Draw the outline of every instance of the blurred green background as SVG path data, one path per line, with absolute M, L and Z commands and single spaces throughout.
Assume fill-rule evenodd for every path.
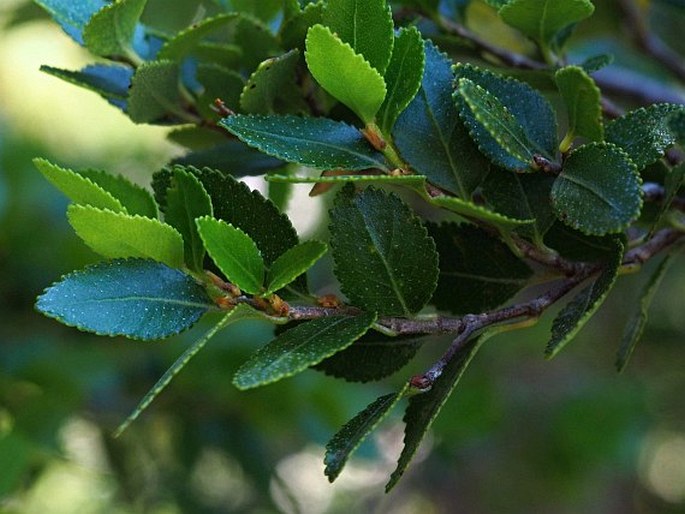
M 252 350 L 271 337 L 269 326 L 248 323 L 222 333 L 196 357 L 125 436 L 115 441 L 110 434 L 153 383 L 203 329 L 202 325 L 179 337 L 159 344 L 89 336 L 40 316 L 32 308 L 37 293 L 65 273 L 97 260 L 72 233 L 63 215 L 68 201 L 46 183 L 30 164 L 33 157 L 44 156 L 67 167 L 95 167 L 123 173 L 142 184 L 179 150 L 164 141 L 165 129 L 135 125 L 96 96 L 38 72 L 41 63 L 75 70 L 90 59 L 36 8 L 20 0 L 3 0 L 0 6 L 0 508 L 1 514 L 298 512 L 315 514 L 361 512 L 404 513 L 685 513 L 685 381 L 683 293 L 685 289 L 685 262 L 681 258 L 671 269 L 653 306 L 650 325 L 626 373 L 617 376 L 612 362 L 627 315 L 645 275 L 625 277 L 605 307 L 568 350 L 550 363 L 542 355 L 551 315 L 533 329 L 492 339 L 481 351 L 437 421 L 431 436 L 400 485 L 388 496 L 381 491 L 400 451 L 403 431 L 400 409 L 353 459 L 334 486 L 323 477 L 323 445 L 340 426 L 379 394 L 389 392 L 404 378 L 424 369 L 442 347 L 437 340 L 397 377 L 376 385 L 345 384 L 313 371 L 252 392 L 239 392 L 229 383 L 233 372 Z M 300 231 L 316 230 L 307 223 L 319 217 L 314 210 L 295 214 Z

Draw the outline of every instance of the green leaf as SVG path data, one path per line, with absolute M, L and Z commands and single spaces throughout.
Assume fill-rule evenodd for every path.
M 570 260 L 585 262 L 596 262 L 605 261 L 610 258 L 615 252 L 615 236 L 610 235 L 604 236 L 593 236 L 584 234 L 560 222 L 555 222 L 550 229 L 545 235 L 544 242 L 545 246 L 555 250 L 563 257 Z
M 545 353 L 547 358 L 552 358 L 569 342 L 570 342 L 581 329 L 597 311 L 603 303 L 614 284 L 622 262 L 624 246 L 620 239 L 615 238 L 613 254 L 598 277 L 592 280 L 592 283 L 575 296 L 559 313 L 553 322 L 551 338 L 547 345 Z
M 280 56 L 268 59 L 262 62 L 249 78 L 240 96 L 240 107 L 245 113 L 260 114 L 268 114 L 277 113 L 281 114 L 307 112 L 308 109 L 296 82 L 296 73 L 300 55 L 298 49 L 294 49 Z
M 672 203 L 685 180 L 685 163 L 681 163 L 673 167 L 668 173 L 664 181 L 664 188 L 665 192 L 659 212 L 654 222 L 650 231 L 650 235 L 653 234 L 660 224 L 668 214 Z
M 505 231 L 510 231 L 518 227 L 534 224 L 534 219 L 518 219 L 512 218 L 471 202 L 463 200 L 459 198 L 447 196 L 438 196 L 427 199 L 434 206 L 440 207 L 465 217 L 483 221 L 490 223 Z
M 355 306 L 384 315 L 402 315 L 409 316 L 421 310 L 431 297 L 436 284 L 438 271 L 435 244 L 420 221 L 398 197 L 370 187 L 355 196 L 352 186 L 341 190 L 331 211 L 331 246 L 335 263 L 335 274 L 341 283 L 342 290 Z
M 209 147 L 202 148 L 172 160 L 170 164 L 222 170 L 223 173 L 238 177 L 263 174 L 269 171 L 276 170 L 283 167 L 286 163 L 257 150 L 236 138 L 228 138 L 216 130 L 214 134 L 222 137 L 223 141 Z
M 581 63 L 580 66 L 587 74 L 592 74 L 611 64 L 614 60 L 614 56 L 611 54 L 601 54 L 590 57 Z
M 421 87 L 411 103 L 398 118 L 393 131 L 393 138 L 402 157 L 417 172 L 426 176 L 431 183 L 459 196 L 462 200 L 470 201 L 472 194 L 487 173 L 490 164 L 474 144 L 462 123 L 451 96 L 453 77 L 450 58 L 441 53 L 430 41 L 425 44 L 425 64 Z
M 349 457 L 361 444 L 366 437 L 374 430 L 403 396 L 408 388 L 408 383 L 401 391 L 379 397 L 343 426 L 326 445 L 326 453 L 324 459 L 325 469 L 324 473 L 331 483 L 338 477 Z
M 174 168 L 171 187 L 167 190 L 165 220 L 168 224 L 177 229 L 184 239 L 184 249 L 185 261 L 189 268 L 195 271 L 202 271 L 205 254 L 204 244 L 199 234 L 195 220 L 200 217 L 213 215 L 211 199 L 198 179 L 192 174 L 180 168 Z
M 465 370 L 486 338 L 482 336 L 468 342 L 460 352 L 452 358 L 429 391 L 411 397 L 404 417 L 405 427 L 404 447 L 399 458 L 397 466 L 385 488 L 386 492 L 390 491 L 401 478 L 423 439 L 440 411 L 459 381 Z
M 317 319 L 304 323 L 284 332 L 258 351 L 238 369 L 233 380 L 234 385 L 242 390 L 265 385 L 296 374 L 320 362 L 326 358 L 347 347 L 364 334 L 376 320 L 376 314 L 366 313 L 355 317 L 335 316 Z
M 202 63 L 198 65 L 196 78 L 203 88 L 202 94 L 197 98 L 197 108 L 201 115 L 208 119 L 214 119 L 218 117 L 217 113 L 212 109 L 215 99 L 219 98 L 229 107 L 237 108 L 240 101 L 240 96 L 245 84 L 243 77 L 238 73 L 223 66 L 212 63 L 210 64 Z
M 316 80 L 326 91 L 353 111 L 363 121 L 368 124 L 372 122 L 383 102 L 386 95 L 386 86 L 381 74 L 366 61 L 363 56 L 357 54 L 349 44 L 345 43 L 328 28 L 321 25 L 315 25 L 307 32 L 305 58 L 310 71 Z
M 523 129 L 525 136 L 524 145 L 525 151 L 518 145 L 514 145 L 525 158 L 530 153 L 537 153 L 552 161 L 557 149 L 557 127 L 554 112 L 549 103 L 540 93 L 525 83 L 467 64 L 458 64 L 453 68 L 457 85 L 461 79 L 468 79 L 485 90 L 503 106 L 515 120 L 516 125 Z M 532 164 L 530 161 L 523 161 L 510 155 L 478 120 L 468 105 L 457 91 L 453 95 L 460 109 L 460 116 L 469 130 L 472 137 L 483 153 L 499 166 L 515 171 L 528 171 Z M 516 127 L 512 125 L 511 129 L 520 137 Z M 488 113 L 481 113 L 483 117 Z M 497 123 L 496 119 L 491 123 Z
M 265 177 L 266 181 L 272 183 L 301 183 L 305 184 L 318 183 L 344 183 L 348 182 L 357 183 L 367 183 L 390 184 L 403 186 L 420 191 L 425 190 L 426 177 L 419 175 L 379 175 L 375 174 L 363 175 L 312 176 L 297 176 L 273 174 Z
M 102 57 L 117 56 L 127 56 L 137 63 L 140 59 L 133 49 L 134 34 L 147 0 L 119 0 L 106 6 L 92 17 L 84 28 L 83 35 L 85 46 L 94 54 Z
M 392 13 L 385 0 L 328 0 L 323 17 L 323 23 L 345 43 L 349 44 L 356 53 L 361 55 L 382 75 L 389 63 L 393 49 L 393 26 Z
M 566 160 L 561 173 L 554 182 L 551 193 L 552 205 L 559 219 L 565 223 L 587 234 L 600 235 L 622 231 L 639 216 L 642 205 L 641 179 L 635 165 L 624 151 L 611 143 L 592 143 L 582 146 L 571 153 Z
M 303 118 L 291 116 L 233 115 L 221 120 L 220 125 L 249 145 L 269 155 L 288 161 L 319 169 L 341 169 L 353 171 L 372 168 L 388 171 L 383 155 L 372 149 L 359 130 L 345 123 L 323 118 Z
M 500 8 L 499 13 L 502 19 L 509 25 L 517 29 L 535 41 L 544 48 L 549 46 L 560 32 L 573 24 L 590 17 L 594 11 L 594 6 L 590 0 L 512 0 Z
M 128 113 L 132 121 L 136 123 L 159 123 L 167 121 L 169 116 L 180 112 L 179 72 L 178 65 L 171 61 L 154 61 L 145 63 L 138 67 L 132 79 L 128 103 Z
M 70 326 L 101 335 L 116 336 L 121 335 L 131 338 L 145 340 L 165 338 L 178 333 L 192 326 L 213 304 L 202 286 L 195 282 L 192 277 L 158 262 L 138 259 L 127 259 L 99 263 L 69 274 L 47 289 L 37 300 L 36 308 L 44 314 Z
M 261 62 L 270 57 L 283 53 L 283 49 L 280 46 L 277 39 L 272 33 L 271 29 L 261 21 L 249 15 L 241 15 L 237 18 L 234 35 L 232 41 L 240 45 L 242 51 L 240 64 L 243 71 L 248 75 L 252 71 L 258 67 Z
M 304 49 L 304 44 L 307 32 L 311 26 L 322 23 L 323 19 L 324 3 L 322 0 L 315 3 L 308 3 L 300 13 L 285 21 L 281 27 L 279 33 L 284 48 L 297 48 Z
M 416 336 L 404 336 L 390 337 L 374 331 L 369 331 L 354 343 L 345 349 L 326 359 L 315 366 L 316 369 L 334 377 L 353 382 L 363 382 L 376 381 L 386 377 L 398 371 L 414 358 L 424 341 Z
M 267 291 L 263 294 L 268 295 L 288 285 L 298 277 L 304 273 L 326 253 L 327 247 L 325 244 L 318 241 L 307 241 L 291 248 L 279 257 L 271 266 L 267 275 Z
M 157 56 L 158 60 L 172 60 L 179 61 L 184 57 L 192 53 L 195 48 L 200 44 L 205 37 L 233 22 L 237 19 L 238 13 L 227 13 L 204 19 L 199 22 L 180 32 L 166 42 L 160 50 Z
M 39 70 L 78 86 L 97 93 L 114 105 L 125 110 L 128 89 L 134 71 L 128 66 L 95 64 L 84 67 L 81 71 L 73 71 L 42 65 Z
M 78 174 L 90 180 L 104 189 L 117 199 L 123 206 L 128 214 L 137 215 L 153 218 L 157 218 L 159 213 L 157 206 L 151 194 L 145 189 L 133 183 L 125 177 L 121 175 L 114 175 L 101 170 L 89 169 L 84 170 L 78 170 Z M 105 206 L 99 206 L 89 203 L 95 207 L 109 208 Z
M 98 209 L 89 205 L 70 205 L 67 211 L 69 221 L 76 233 L 91 249 L 107 258 L 137 257 L 155 260 L 176 268 L 183 268 L 183 240 L 181 235 L 172 227 L 157 220 L 140 216 L 133 216 L 104 209 Z
M 102 0 L 34 0 L 34 2 L 42 7 L 60 24 L 64 31 L 78 43 L 83 44 L 82 32 L 84 28 L 93 15 L 106 6 L 106 3 Z
M 569 126 L 567 135 L 565 139 L 570 147 L 574 136 L 581 136 L 593 141 L 603 141 L 604 131 L 602 120 L 601 93 L 591 77 L 581 68 L 577 66 L 568 66 L 556 71 L 555 80 L 566 106 L 569 117 Z
M 44 159 L 37 158 L 32 161 L 37 169 L 42 173 L 44 177 L 72 201 L 77 204 L 91 205 L 98 208 L 108 209 L 115 212 L 127 212 L 119 200 L 100 186 L 88 178 L 67 168 L 62 168 Z
M 496 307 L 508 300 L 526 286 L 532 274 L 531 269 L 513 253 L 501 240 L 474 226 L 451 224 L 429 225 L 429 232 L 435 241 L 440 258 L 440 273 L 437 286 L 432 301 L 438 309 L 449 311 L 456 314 L 481 313 Z
M 206 216 L 196 220 L 199 234 L 210 256 L 225 276 L 242 290 L 251 294 L 261 293 L 264 280 L 264 261 L 256 244 L 245 232 L 223 221 Z
M 275 17 L 282 6 L 283 2 L 282 0 L 261 0 L 257 2 L 253 0 L 231 0 L 231 4 L 233 9 L 239 12 L 249 14 L 256 17 L 265 22 L 269 22 Z
M 424 42 L 419 31 L 414 27 L 401 29 L 396 37 L 391 59 L 384 77 L 387 87 L 387 94 L 377 116 L 379 126 L 385 134 L 389 134 L 399 115 L 406 109 L 421 87 L 424 70 L 425 55 L 424 48 Z
M 644 285 L 640 295 L 640 299 L 633 311 L 629 321 L 625 328 L 617 354 L 615 364 L 618 371 L 622 372 L 625 368 L 635 348 L 641 337 L 648 320 L 648 311 L 656 292 L 660 285 L 673 259 L 673 254 L 669 254 L 663 259 Z
M 664 103 L 650 105 L 649 107 L 636 109 L 606 125 L 606 140 L 619 146 L 627 153 L 640 170 L 656 161 L 664 155 L 665 151 L 677 142 L 677 138 L 671 129 L 670 121 L 673 117 L 685 112 L 685 106 L 681 105 Z

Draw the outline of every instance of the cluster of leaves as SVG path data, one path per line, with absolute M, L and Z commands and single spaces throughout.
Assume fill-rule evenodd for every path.
M 137 416 L 216 331 L 243 318 L 261 318 L 287 327 L 236 371 L 233 382 L 241 390 L 265 385 L 313 367 L 349 381 L 377 380 L 400 370 L 421 348 L 421 335 L 443 331 L 472 335 L 464 326 L 477 314 L 479 334 L 467 339 L 433 373 L 375 401 L 337 433 L 326 449 L 326 475 L 335 480 L 350 454 L 402 398 L 408 395 L 405 446 L 387 489 L 396 483 L 472 357 L 498 323 L 512 321 L 529 311 L 497 309 L 533 282 L 571 280 L 569 289 L 588 283 L 555 318 L 546 353 L 555 355 L 601 306 L 625 264 L 626 246 L 648 241 L 658 228 L 683 229 L 682 218 L 668 208 L 680 188 L 685 167 L 663 159 L 667 151 L 684 140 L 682 104 L 654 104 L 605 122 L 600 91 L 591 75 L 610 61 L 601 55 L 576 65 L 561 65 L 565 45 L 576 23 L 588 18 L 595 8 L 589 0 L 489 0 L 503 21 L 534 42 L 547 64 L 535 76 L 454 61 L 412 23 L 396 28 L 392 8 L 385 0 L 271 1 L 209 1 L 188 12 L 188 26 L 179 31 L 156 6 L 141 0 L 37 0 L 72 38 L 106 61 L 75 71 L 44 67 L 44 71 L 98 93 L 137 123 L 176 125 L 169 137 L 189 151 L 153 176 L 154 195 L 124 179 L 98 170 L 69 170 L 40 159 L 35 164 L 42 174 L 73 201 L 66 215 L 78 236 L 107 260 L 63 277 L 38 299 L 38 310 L 66 324 L 100 334 L 146 340 L 169 337 L 191 327 L 207 312 L 222 313 L 212 329 L 180 357 L 121 428 Z M 291 183 L 341 184 L 330 212 L 330 242 L 302 241 L 280 209 Z M 309 292 L 304 274 L 330 247 L 344 301 L 325 305 Z M 397 5 L 424 18 L 426 34 L 441 28 L 446 17 L 461 19 L 469 1 L 397 1 Z M 626 332 L 619 359 L 622 368 L 642 330 L 649 301 L 666 267 L 661 265 L 650 283 L 634 322 Z M 664 190 L 663 207 L 657 215 L 643 213 L 643 176 L 658 176 Z M 248 188 L 237 177 L 266 174 L 271 200 Z M 303 168 L 321 170 L 321 176 L 300 176 Z M 545 83 L 546 95 L 528 83 Z M 624 234 L 630 228 L 639 235 L 628 240 Z M 560 100 L 555 111 L 548 97 Z

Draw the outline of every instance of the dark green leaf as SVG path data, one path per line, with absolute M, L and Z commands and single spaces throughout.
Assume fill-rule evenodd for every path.
M 107 5 L 103 0 L 33 0 L 39 5 L 45 9 L 61 26 L 67 34 L 80 44 L 83 44 L 82 32 L 84 28 L 93 15 Z
M 463 200 L 458 197 L 444 196 L 431 197 L 428 200 L 431 204 L 456 213 L 464 217 L 484 221 L 495 225 L 505 231 L 510 231 L 518 227 L 534 224 L 534 219 L 515 219 L 499 213 L 483 206 L 477 205 L 472 202 Z
M 203 86 L 203 90 L 197 101 L 198 110 L 204 118 L 215 119 L 218 115 L 213 110 L 214 102 L 217 98 L 224 102 L 224 104 L 230 108 L 238 108 L 240 100 L 240 95 L 243 89 L 245 82 L 241 75 L 218 64 L 205 64 L 203 63 L 198 65 L 197 72 L 197 80 Z
M 615 236 L 593 236 L 584 234 L 560 222 L 555 222 L 550 229 L 545 235 L 544 244 L 550 248 L 555 250 L 563 257 L 570 260 L 585 262 L 594 262 L 606 260 L 612 256 L 615 252 Z
M 388 171 L 383 155 L 372 149 L 359 130 L 347 124 L 324 118 L 303 118 L 291 116 L 233 115 L 222 120 L 220 124 L 247 144 L 254 147 L 267 154 L 290 162 L 294 162 L 319 169 L 341 169 L 354 171 L 370 168 L 377 168 Z
M 231 0 L 231 5 L 236 11 L 249 14 L 256 17 L 265 22 L 271 21 L 279 11 L 283 4 L 283 0 L 260 0 L 256 2 L 253 0 Z
M 131 182 L 125 177 L 121 175 L 114 175 L 101 170 L 88 169 L 86 170 L 79 170 L 77 173 L 95 183 L 104 189 L 116 198 L 124 207 L 127 213 L 133 215 L 138 215 L 153 218 L 158 218 L 158 208 L 151 195 L 147 190 Z
M 276 38 L 272 33 L 269 27 L 259 20 L 247 15 L 240 15 L 236 23 L 235 34 L 232 41 L 240 45 L 242 51 L 241 60 L 242 70 L 248 74 L 257 68 L 261 62 L 270 57 L 283 53 Z
M 666 176 L 664 183 L 665 194 L 661 204 L 660 210 L 653 224 L 651 231 L 653 233 L 667 214 L 675 197 L 685 181 L 685 163 L 681 163 L 671 169 Z
M 597 311 L 603 303 L 614 284 L 623 259 L 623 245 L 620 239 L 615 238 L 613 254 L 597 278 L 592 279 L 591 283 L 579 293 L 561 310 L 553 322 L 551 338 L 547 345 L 545 353 L 547 358 L 552 358 L 569 342 L 570 342 L 581 329 Z
M 283 167 L 285 162 L 267 155 L 251 147 L 237 139 L 227 140 L 223 135 L 223 141 L 211 147 L 195 151 L 173 160 L 171 164 L 187 166 L 192 166 L 196 168 L 206 168 L 219 169 L 236 177 L 252 175 L 261 175 L 268 171 Z M 216 131 L 215 134 L 221 135 Z
M 327 252 L 327 245 L 318 241 L 307 241 L 291 248 L 276 259 L 270 267 L 267 276 L 267 289 L 265 295 L 273 293 L 291 283 L 298 277 L 304 273 L 320 259 Z
M 218 15 L 210 18 L 206 18 L 175 35 L 172 39 L 168 40 L 161 49 L 157 57 L 159 60 L 174 60 L 179 61 L 184 57 L 192 53 L 195 48 L 200 44 L 205 37 L 235 21 L 238 16 L 237 12 Z
M 432 302 L 440 309 L 449 311 L 456 314 L 480 313 L 499 306 L 525 287 L 532 273 L 531 269 L 522 261 L 499 239 L 472 225 L 459 225 L 452 223 L 440 225 L 429 225 L 429 232 L 435 241 L 440 258 L 440 274 Z
M 587 59 L 580 64 L 580 67 L 588 74 L 592 74 L 611 64 L 614 60 L 613 54 L 600 54 L 595 56 L 594 56 Z
M 350 345 L 367 331 L 376 320 L 376 314 L 363 314 L 356 317 L 336 316 L 317 319 L 304 323 L 284 332 L 258 351 L 245 363 L 241 366 L 234 376 L 233 383 L 240 389 L 248 389 L 271 383 L 296 374 L 318 363 Z
M 324 473 L 331 483 L 338 477 L 349 457 L 360 445 L 363 441 L 389 413 L 390 411 L 403 396 L 407 386 L 402 391 L 382 396 L 369 405 L 341 428 L 327 444 L 324 460 L 326 467 Z
M 131 58 L 134 62 L 138 62 L 140 58 L 133 49 L 133 39 L 141 14 L 148 0 L 120 0 L 106 6 L 93 16 L 83 30 L 83 37 L 85 45 L 92 53 L 103 57 L 116 56 L 123 56 Z
M 286 19 L 280 29 L 280 36 L 282 43 L 285 48 L 297 48 L 304 49 L 304 42 L 308 31 L 311 26 L 322 23 L 323 18 L 324 4 L 323 0 L 318 2 L 307 4 L 301 12 L 289 19 Z
M 341 283 L 342 289 L 354 305 L 367 310 L 389 315 L 411 315 L 419 311 L 429 300 L 435 287 L 438 272 L 435 245 L 420 221 L 398 197 L 370 187 L 358 194 L 354 194 L 353 187 L 340 191 L 331 213 L 331 245 L 335 262 L 335 274 Z
M 642 205 L 641 179 L 635 165 L 624 151 L 611 143 L 592 143 L 580 147 L 571 153 L 566 160 L 562 171 L 555 181 L 551 191 L 552 204 L 560 220 L 569 225 L 587 234 L 600 235 L 622 231 L 639 216 Z
M 134 123 L 159 123 L 168 121 L 168 116 L 180 113 L 179 70 L 178 65 L 171 61 L 154 61 L 142 64 L 136 71 L 132 79 L 128 103 L 128 113 Z
M 133 75 L 133 71 L 129 66 L 96 64 L 87 66 L 79 71 L 71 71 L 44 65 L 39 69 L 45 72 L 68 82 L 99 94 L 114 105 L 125 110 L 128 93 L 128 89 Z
M 605 135 L 602 121 L 601 92 L 592 79 L 582 68 L 575 66 L 568 66 L 556 71 L 555 80 L 567 108 L 569 120 L 569 126 L 567 135 L 562 145 L 562 151 L 566 151 L 565 142 L 569 148 L 575 136 L 581 136 L 593 141 L 601 141 Z
M 36 306 L 39 311 L 67 325 L 102 335 L 116 336 L 121 335 L 136 339 L 148 340 L 168 337 L 189 328 L 213 305 L 203 288 L 189 276 L 158 262 L 136 259 L 127 259 L 100 263 L 69 274 L 48 289 L 38 299 Z

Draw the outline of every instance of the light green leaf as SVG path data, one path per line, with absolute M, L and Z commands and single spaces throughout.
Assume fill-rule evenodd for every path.
M 389 63 L 393 49 L 393 24 L 392 13 L 385 0 L 328 0 L 323 17 L 323 25 L 326 26 L 344 42 L 350 45 L 355 52 L 362 55 L 366 60 L 373 67 L 382 75 Z
M 310 71 L 318 83 L 329 93 L 352 110 L 365 123 L 371 122 L 381 106 L 386 95 L 386 86 L 382 76 L 361 55 L 357 54 L 349 44 L 345 43 L 328 28 L 321 25 L 315 25 L 307 32 L 305 58 Z
M 200 217 L 213 215 L 211 199 L 198 179 L 192 174 L 180 168 L 174 168 L 171 186 L 167 191 L 166 202 L 165 221 L 179 231 L 183 238 L 185 261 L 189 268 L 198 272 L 204 270 L 205 247 L 199 234 L 195 220 Z
M 128 103 L 128 113 L 132 121 L 136 123 L 158 123 L 167 122 L 170 115 L 180 113 L 179 70 L 177 63 L 170 61 L 153 61 L 142 64 L 136 71 L 132 79 Z
M 136 63 L 140 62 L 140 58 L 133 49 L 133 40 L 135 31 L 147 0 L 117 0 L 96 13 L 84 28 L 83 35 L 85 46 L 93 53 L 102 57 L 117 56 L 125 56 L 130 58 Z
M 614 249 L 613 254 L 598 277 L 593 279 L 592 283 L 575 296 L 559 313 L 553 322 L 551 338 L 547 345 L 545 353 L 547 358 L 552 358 L 572 339 L 600 308 L 614 284 L 622 262 L 624 245 L 617 237 L 614 241 Z
M 326 467 L 324 473 L 331 483 L 338 477 L 349 457 L 361 444 L 366 438 L 381 422 L 404 395 L 408 387 L 408 382 L 401 391 L 383 396 L 374 401 L 341 428 L 327 444 L 324 462 Z
M 116 198 L 124 207 L 127 213 L 133 215 L 138 215 L 153 218 L 157 218 L 159 213 L 157 206 L 151 194 L 145 189 L 133 183 L 125 177 L 121 175 L 114 175 L 101 170 L 87 169 L 85 170 L 78 170 L 78 174 L 90 180 L 104 189 Z M 105 206 L 98 206 L 91 203 L 94 207 L 109 208 Z
M 566 106 L 569 117 L 569 127 L 565 141 L 569 147 L 575 136 L 581 136 L 593 141 L 601 141 L 605 135 L 602 120 L 601 93 L 591 77 L 581 68 L 577 66 L 568 66 L 556 71 L 555 80 Z M 562 151 L 566 150 L 564 141 L 562 142 Z
M 98 208 L 107 209 L 116 212 L 127 212 L 119 200 L 100 186 L 88 178 L 67 168 L 62 168 L 44 159 L 37 158 L 32 161 L 37 169 L 42 173 L 44 177 L 72 201 L 77 204 L 91 205 Z
M 391 59 L 384 77 L 387 87 L 387 94 L 377 116 L 379 126 L 385 134 L 389 134 L 399 115 L 406 109 L 421 87 L 424 70 L 425 53 L 423 40 L 420 33 L 415 27 L 401 29 L 396 37 Z
M 263 294 L 268 295 L 284 287 L 304 273 L 327 252 L 327 245 L 318 241 L 307 241 L 291 248 L 279 257 L 271 266 L 267 275 L 267 291 Z
M 326 358 L 347 347 L 364 334 L 376 320 L 376 314 L 366 313 L 355 317 L 341 316 L 326 317 L 306 322 L 282 333 L 265 346 L 261 348 L 237 370 L 233 380 L 234 385 L 242 390 L 265 385 L 296 374 L 320 362 Z
M 36 307 L 40 312 L 69 326 L 101 335 L 116 336 L 122 335 L 133 339 L 150 340 L 169 337 L 190 327 L 214 305 L 203 288 L 192 277 L 158 262 L 138 259 L 127 259 L 99 263 L 69 274 L 47 289 L 37 300 Z
M 242 290 L 250 294 L 257 294 L 261 292 L 264 280 L 264 262 L 260 252 L 253 240 L 243 231 L 226 222 L 206 216 L 196 220 L 199 233 L 210 256 L 222 272 L 228 279 Z
M 641 179 L 635 165 L 624 151 L 611 143 L 591 143 L 582 146 L 571 153 L 565 161 L 562 171 L 553 184 L 551 194 L 552 205 L 560 220 L 586 234 L 601 235 L 622 231 L 639 216 L 642 205 Z
M 183 238 L 174 228 L 155 219 L 129 215 L 83 205 L 70 205 L 67 211 L 69 221 L 78 236 L 95 252 L 109 258 L 137 257 L 155 260 L 174 268 L 182 268 L 184 263 L 183 258 Z

